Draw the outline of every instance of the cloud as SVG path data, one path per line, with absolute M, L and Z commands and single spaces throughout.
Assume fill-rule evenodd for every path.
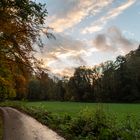
M 64 68 L 73 66 L 76 67 L 82 65 L 86 65 L 86 60 L 85 62 L 84 56 L 85 56 L 88 49 L 85 42 L 83 41 L 76 40 L 71 37 L 67 35 L 61 34 L 55 34 L 56 39 L 47 40 L 46 45 L 42 51 L 42 53 L 38 53 L 37 56 L 39 59 L 43 59 L 44 61 L 44 66 L 51 69 L 54 68 L 56 70 L 64 69 Z
M 65 68 L 61 70 L 57 70 L 53 71 L 55 74 L 56 75 L 59 77 L 68 76 L 69 77 L 70 75 L 71 77 L 74 72 L 75 68 L 73 67 L 68 67 L 66 68 Z
M 82 29 L 81 33 L 85 34 L 88 33 L 92 33 L 97 32 L 103 29 L 107 22 L 114 18 L 118 16 L 125 10 L 136 2 L 136 0 L 128 0 L 128 1 L 117 7 L 109 10 L 106 15 L 103 16 L 99 19 L 90 25 L 90 27 L 85 27 L 87 28 Z
M 128 53 L 130 50 L 137 48 L 138 45 L 137 42 L 133 42 L 127 39 L 123 34 L 117 27 L 113 26 L 112 26 L 105 31 L 105 33 L 99 34 L 92 40 L 87 40 L 81 41 L 83 40 L 77 40 L 70 36 L 63 33 L 58 33 L 54 34 L 56 38 L 57 39 L 52 39 L 45 41 L 46 47 L 43 48 L 42 53 L 39 53 L 37 57 L 44 60 L 44 67 L 48 68 L 49 70 L 55 74 L 60 76 L 65 75 L 71 75 L 73 72 L 74 68 L 83 65 L 89 66 L 98 63 L 103 62 L 101 61 L 112 59 L 112 54 L 115 57 L 120 54 L 124 54 Z
M 84 54 L 80 53 L 77 53 L 69 56 L 69 60 L 71 60 L 79 65 L 86 65 L 87 64 L 83 57 L 81 56 Z
M 56 14 L 52 16 L 50 22 L 50 26 L 53 27 L 56 32 L 63 32 L 65 30 L 70 28 L 79 23 L 88 16 L 91 15 L 96 15 L 98 13 L 105 7 L 112 3 L 113 0 L 80 0 L 60 0 L 60 7 L 57 7 L 58 10 Z
M 115 52 L 115 48 L 113 47 L 112 46 L 112 45 L 109 39 L 106 35 L 107 34 L 100 34 L 98 35 L 97 35 L 93 42 L 94 46 L 100 51 L 113 51 L 114 50 Z
M 93 41 L 93 43 L 94 47 L 95 47 L 100 51 L 105 51 L 103 52 L 111 51 L 115 52 L 119 51 L 117 52 L 125 54 L 127 53 L 131 50 L 137 48 L 138 44 L 137 42 L 133 42 L 124 37 L 120 30 L 117 27 L 113 26 L 109 28 L 106 32 L 107 33 L 97 35 Z

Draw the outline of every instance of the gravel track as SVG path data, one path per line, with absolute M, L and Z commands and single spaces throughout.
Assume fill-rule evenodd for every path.
M 4 133 L 3 140 L 64 140 L 64 138 L 60 137 L 58 134 L 47 127 L 43 125 L 33 118 L 13 108 L 9 107 L 0 107 L 1 111 L 2 110 L 4 118 Z

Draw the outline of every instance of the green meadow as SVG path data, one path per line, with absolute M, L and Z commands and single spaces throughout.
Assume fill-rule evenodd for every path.
M 11 102 L 5 102 L 0 105 L 9 105 L 9 106 L 13 105 L 17 105 L 24 106 L 30 108 L 39 109 L 43 110 L 47 112 L 50 112 L 54 114 L 63 115 L 67 114 L 73 117 L 74 116 L 75 116 L 82 110 L 87 109 L 93 111 L 98 108 L 100 108 L 104 110 L 106 112 L 116 116 L 119 120 L 120 119 L 127 116 L 132 116 L 137 119 L 139 119 L 140 117 L 140 104 L 127 104 L 103 103 L 89 103 L 71 102 L 50 102 L 44 101 L 36 102 L 18 101 L 15 101 Z
M 139 122 L 140 116 L 140 104 L 126 104 L 104 103 L 91 103 L 69 102 L 54 102 L 42 101 L 38 102 L 18 101 L 8 101 L 0 103 L 0 106 L 9 106 L 17 108 L 17 109 L 26 113 L 37 119 L 37 120 L 51 128 L 57 132 L 62 136 L 68 140 L 111 140 L 120 138 L 121 140 L 126 139 L 124 140 L 129 140 L 140 139 L 140 132 L 139 134 L 140 128 L 140 120 Z

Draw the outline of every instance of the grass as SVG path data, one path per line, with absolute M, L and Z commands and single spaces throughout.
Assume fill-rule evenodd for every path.
M 105 112 L 113 114 L 119 119 L 121 119 L 125 116 L 131 115 L 139 119 L 140 117 L 140 104 L 124 104 L 106 103 L 100 103 L 102 104 L 94 103 L 88 103 L 70 102 L 48 102 L 44 101 L 38 102 L 34 102 L 18 101 L 15 101 L 11 102 L 7 102 L 3 104 L 11 105 L 16 104 L 20 104 L 22 106 L 34 108 L 39 108 L 45 111 L 50 112 L 54 114 L 64 115 L 67 114 L 73 117 L 77 115 L 79 111 L 83 110 L 83 109 L 87 108 L 92 111 L 99 107 L 106 111 Z
M 2 140 L 3 130 L 3 126 L 2 115 L 0 111 L 0 140 Z
M 11 102 L 10 101 L 6 102 L 0 103 L 0 106 L 11 106 L 16 108 L 27 113 L 35 118 L 42 123 L 57 131 L 57 132 L 63 136 L 68 140 L 98 140 L 96 139 L 105 140 L 121 139 L 120 138 L 127 140 L 132 140 L 135 138 L 133 137 L 140 139 L 140 126 L 139 122 L 140 114 L 140 104 L 114 104 L 108 103 L 110 104 L 104 103 L 100 104 L 94 103 L 89 103 L 67 102 L 35 102 L 19 101 L 15 101 Z

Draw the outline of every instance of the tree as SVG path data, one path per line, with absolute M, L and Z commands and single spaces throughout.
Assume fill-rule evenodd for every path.
M 34 42 L 39 43 L 38 45 L 41 46 L 40 38 L 39 39 L 40 35 L 39 32 L 41 31 L 43 23 L 44 23 L 44 18 L 46 15 L 46 9 L 44 9 L 44 5 L 38 4 L 32 1 L 26 0 L 2 0 L 0 3 L 0 16 L 1 14 L 0 21 L 0 44 L 1 48 L 0 50 L 3 54 L 4 55 L 5 53 L 5 59 L 10 59 L 11 61 L 15 61 L 18 65 L 23 64 L 27 66 L 32 66 L 31 62 L 35 59 L 32 53 L 34 51 L 33 44 Z
M 32 71 L 38 62 L 33 53 L 35 51 L 34 46 L 33 48 L 35 42 L 41 48 L 42 44 L 40 37 L 40 33 L 43 29 L 44 20 L 47 13 L 45 6 L 40 3 L 37 4 L 36 2 L 29 0 L 1 0 L 0 3 L 0 55 L 0 60 L 1 65 L 5 65 L 5 69 L 10 72 L 6 74 L 12 75 L 10 80 L 8 77 L 8 79 L 0 73 L 0 79 L 4 79 L 2 80 L 1 81 L 1 86 L 4 85 L 2 86 L 6 85 L 4 84 L 6 80 L 10 82 L 15 75 L 14 76 L 15 70 L 17 73 L 17 70 L 20 71 L 20 75 L 22 73 L 25 78 L 27 78 L 28 74 Z M 12 91 L 15 87 L 13 86 Z
M 100 88 L 101 88 L 100 93 L 99 92 L 102 101 L 109 101 L 113 100 L 114 93 L 115 89 L 115 76 L 114 78 L 115 74 L 114 76 L 115 68 L 116 68 L 113 61 L 107 61 L 101 64 L 102 74 L 100 84 L 101 85 Z
M 39 94 L 40 96 L 40 81 L 35 77 L 34 77 L 29 81 L 28 86 L 28 94 L 27 98 L 30 100 L 39 100 L 40 99 Z
M 69 83 L 68 81 L 69 91 L 70 92 L 72 96 L 72 100 L 81 101 L 89 101 L 93 99 L 93 95 L 91 91 L 92 91 L 92 86 L 91 86 L 93 82 L 91 81 L 93 80 L 92 77 L 93 73 L 92 70 L 85 67 L 79 67 L 75 69 L 74 76 L 70 78 Z
M 16 99 L 26 99 L 27 95 L 27 82 L 23 75 L 16 75 L 15 79 L 15 83 L 16 95 Z
M 0 100 L 4 100 L 6 98 L 12 98 L 16 96 L 15 89 L 12 87 L 14 87 L 14 83 L 12 79 L 12 75 L 10 71 L 9 70 L 8 68 L 7 70 L 6 64 L 1 63 L 1 59 L 0 62 Z
M 68 98 L 77 101 L 90 101 L 91 98 L 91 101 L 108 102 L 139 102 L 140 100 L 140 47 L 134 51 L 130 51 L 127 55 L 123 56 L 118 56 L 114 62 L 112 61 L 107 61 L 97 66 L 95 66 L 91 69 L 85 68 L 87 67 L 82 67 L 76 68 L 74 74 L 70 79 L 68 82 L 68 88 L 66 88 L 66 93 L 70 93 L 66 95 L 71 98 Z

